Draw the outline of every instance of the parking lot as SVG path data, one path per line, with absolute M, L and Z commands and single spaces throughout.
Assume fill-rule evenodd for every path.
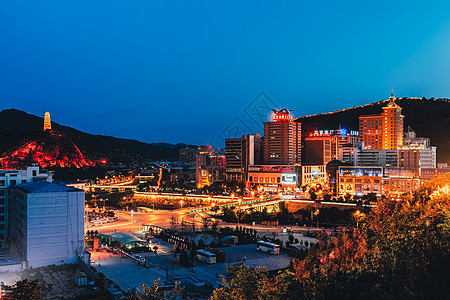
M 242 261 L 249 267 L 267 266 L 269 270 L 275 270 L 284 268 L 288 266 L 291 259 L 288 255 L 271 255 L 256 250 L 256 244 L 233 246 L 221 248 L 226 254 L 227 264 L 209 265 L 205 263 L 197 261 L 195 267 L 186 268 L 176 263 L 174 253 L 172 252 L 173 246 L 157 239 L 153 239 L 152 244 L 157 245 L 158 249 L 157 253 L 140 253 L 138 254 L 146 259 L 149 265 L 148 269 L 134 261 L 125 258 L 118 255 L 107 253 L 94 254 L 91 258 L 95 260 L 96 269 L 120 286 L 124 290 L 136 288 L 143 283 L 152 284 L 154 280 L 160 279 L 163 283 L 167 276 L 176 281 L 203 282 L 210 282 L 214 287 L 218 287 L 218 283 L 221 279 L 221 275 L 225 275 L 227 266 L 237 262 Z

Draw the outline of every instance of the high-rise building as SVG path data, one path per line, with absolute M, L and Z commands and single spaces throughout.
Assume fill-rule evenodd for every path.
M 6 246 L 5 242 L 7 241 L 8 225 L 8 216 L 10 213 L 11 209 L 8 205 L 8 197 L 7 188 L 15 186 L 24 183 L 31 182 L 39 180 L 45 180 L 52 181 L 53 174 L 39 168 L 39 166 L 30 166 L 23 170 L 0 170 L 0 242 L 1 246 Z
M 226 181 L 242 181 L 244 172 L 243 168 L 242 145 L 242 138 L 232 138 L 230 139 L 226 139 L 225 142 L 226 167 Z
M 77 263 L 78 257 L 84 252 L 84 216 L 85 192 L 72 187 L 45 181 L 37 181 L 16 186 L 9 191 L 11 212 L 10 218 L 10 225 L 11 251 L 16 252 L 25 263 L 26 268 L 34 268 L 53 264 L 58 265 L 66 263 Z
M 242 136 L 242 164 L 244 169 L 244 173 L 247 174 L 248 172 L 248 167 L 252 165 L 257 165 L 261 163 L 261 139 L 259 134 L 250 134 Z
M 382 119 L 382 149 L 387 150 L 394 150 L 403 145 L 403 121 L 404 117 L 401 113 L 401 108 L 395 102 L 395 98 L 392 93 L 390 98 L 390 102 L 383 108 Z
M 338 129 L 336 130 L 317 130 L 311 133 L 304 139 L 303 150 L 303 164 L 310 165 L 325 164 L 332 160 L 335 160 L 339 158 L 339 148 L 344 145 L 358 143 L 359 141 L 359 135 L 358 131 L 348 131 L 345 129 Z
M 248 172 L 248 166 L 254 165 L 260 163 L 260 150 L 261 140 L 259 134 L 250 134 L 242 136 L 241 138 L 225 139 L 226 148 L 225 146 L 226 158 L 226 177 L 228 182 L 234 180 L 242 182 L 246 179 L 246 175 Z
M 49 130 L 51 130 L 51 124 L 50 113 L 48 112 L 46 112 L 44 118 L 44 131 Z
M 304 165 L 326 165 L 331 159 L 331 137 L 313 137 L 311 138 L 309 137 L 305 139 L 304 143 L 303 162 Z
M 403 115 L 401 115 L 401 107 L 395 103 L 395 98 L 392 92 L 389 103 L 383 108 L 383 113 L 380 115 L 359 116 L 359 130 L 361 142 L 364 142 L 364 149 L 369 149 L 374 150 L 378 149 L 389 150 L 396 150 L 399 146 L 403 145 Z
M 282 165 L 292 165 L 301 163 L 301 123 L 293 121 L 289 111 L 286 109 L 282 109 L 278 111 L 273 110 L 274 114 L 272 117 L 272 122 L 264 122 L 264 145 L 263 147 L 264 159 L 264 164 Z
M 416 144 L 412 144 L 410 145 L 406 145 L 399 147 L 398 152 L 398 166 L 406 168 L 436 168 L 436 147 L 428 147 L 424 145 Z

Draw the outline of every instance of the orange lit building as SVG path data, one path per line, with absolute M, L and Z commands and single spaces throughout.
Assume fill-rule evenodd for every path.
M 283 109 L 278 111 L 273 110 L 272 122 L 264 122 L 264 129 L 263 152 L 263 160 L 265 164 L 274 165 L 292 165 L 301 163 L 301 123 L 293 121 L 290 111 L 286 109 Z
M 225 155 L 216 154 L 210 146 L 206 145 L 198 148 L 198 153 L 196 157 L 195 171 L 196 179 L 197 186 L 200 188 L 211 184 L 217 181 L 225 181 L 225 174 L 226 160 Z
M 395 97 L 391 93 L 390 102 L 383 108 L 383 112 L 381 115 L 359 116 L 359 131 L 361 140 L 364 144 L 364 149 L 371 149 L 396 150 L 399 146 L 403 145 L 403 115 L 401 115 L 401 108 L 395 102 Z

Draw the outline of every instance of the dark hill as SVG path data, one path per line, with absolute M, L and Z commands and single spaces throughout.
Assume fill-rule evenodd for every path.
M 405 116 L 404 121 L 404 128 L 410 126 L 416 133 L 418 137 L 429 137 L 432 145 L 437 147 L 437 158 L 438 162 L 450 162 L 450 102 L 448 99 L 420 98 L 399 98 L 395 101 L 402 109 L 402 114 Z M 340 126 L 349 130 L 359 130 L 359 121 L 358 117 L 361 115 L 381 114 L 383 106 L 387 104 L 389 100 L 382 101 L 362 106 L 345 109 L 333 112 L 301 117 L 295 120 L 302 123 L 302 130 L 304 134 L 315 130 L 336 129 Z
M 178 152 L 180 148 L 185 147 L 185 144 L 177 144 L 175 145 L 163 143 L 157 144 L 149 144 L 141 142 L 135 140 L 88 134 L 69 127 L 52 122 L 52 129 L 56 131 L 64 133 L 80 150 L 83 154 L 91 159 L 109 158 L 111 160 L 125 163 L 131 160 L 141 159 L 160 160 L 162 159 L 173 160 L 178 160 Z M 32 115 L 16 109 L 8 109 L 0 112 L 0 154 L 6 155 L 30 142 L 38 140 L 42 138 L 43 126 L 43 118 Z

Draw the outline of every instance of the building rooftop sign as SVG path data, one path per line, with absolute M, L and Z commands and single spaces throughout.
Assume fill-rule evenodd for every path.
M 252 165 L 248 166 L 248 172 L 270 173 L 295 173 L 295 167 L 290 165 Z
M 364 176 L 375 176 L 382 177 L 383 173 L 383 168 L 381 167 L 339 167 L 339 176 L 359 176 L 357 177 Z
M 289 114 L 293 111 L 292 110 L 290 111 L 286 109 L 282 109 L 278 111 L 274 109 L 271 111 L 274 113 L 272 117 L 272 120 L 276 122 L 283 122 L 292 121 L 293 119 L 293 117 Z

